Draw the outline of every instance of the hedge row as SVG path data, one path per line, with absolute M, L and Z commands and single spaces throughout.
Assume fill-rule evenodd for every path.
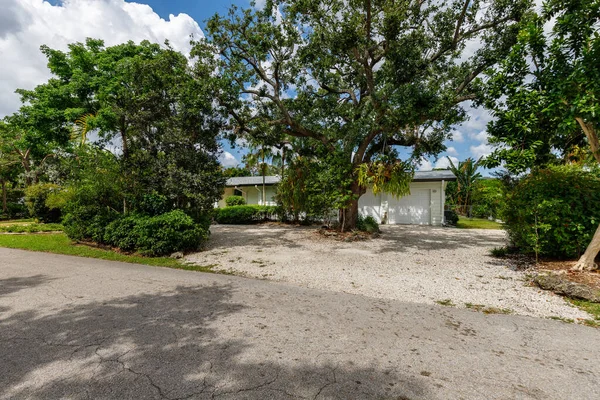
M 66 215 L 63 221 L 64 231 L 73 240 L 89 240 L 115 247 L 128 252 L 137 252 L 144 255 L 153 256 L 167 255 L 177 251 L 197 250 L 208 238 L 209 230 L 194 222 L 192 218 L 180 210 L 176 210 L 156 216 L 147 216 L 134 214 L 122 217 L 109 212 L 82 207 Z
M 216 209 L 214 216 L 215 221 L 222 224 L 250 224 L 264 221 L 277 219 L 277 212 L 278 208 L 274 206 L 248 205 L 238 205 L 236 206 L 232 206 Z

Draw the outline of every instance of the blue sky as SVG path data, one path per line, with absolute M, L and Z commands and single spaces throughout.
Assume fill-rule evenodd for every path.
M 87 37 L 102 38 L 109 46 L 129 40 L 140 41 L 146 39 L 159 42 L 169 39 L 174 48 L 185 53 L 189 51 L 189 35 L 201 36 L 207 19 L 216 13 L 225 13 L 232 3 L 244 8 L 250 6 L 250 0 L 164 0 L 129 1 L 121 0 L 3 0 L 3 11 L 0 16 L 0 70 L 0 118 L 16 111 L 19 106 L 19 98 L 13 92 L 18 88 L 31 89 L 49 78 L 45 59 L 39 51 L 39 46 L 45 44 L 53 48 L 66 49 L 68 42 L 83 41 Z M 486 155 L 491 151 L 485 130 L 490 117 L 486 111 L 467 108 L 471 119 L 461 126 L 457 127 L 453 135 L 454 140 L 446 143 L 448 151 L 441 154 L 439 160 L 425 160 L 420 168 L 426 170 L 435 167 L 445 167 L 448 163 L 445 157 L 450 156 L 455 161 Z M 224 165 L 236 165 L 240 160 L 244 150 L 230 148 L 228 144 L 223 143 L 224 152 L 221 159 Z M 264 0 L 258 0 L 258 5 L 264 4 Z

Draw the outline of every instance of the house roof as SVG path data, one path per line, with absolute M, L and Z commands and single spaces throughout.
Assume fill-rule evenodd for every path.
M 263 185 L 263 176 L 249 176 L 247 177 L 235 177 L 227 179 L 226 186 L 232 187 L 239 186 L 246 186 Z M 265 185 L 271 185 L 279 183 L 281 179 L 279 176 L 265 176 Z
M 436 170 L 432 171 L 416 171 L 414 175 L 413 181 L 417 182 L 432 181 L 439 181 L 443 180 L 450 181 L 456 180 L 455 175 L 449 170 Z M 247 177 L 237 177 L 229 178 L 226 183 L 226 186 L 230 187 L 241 186 L 246 186 L 263 185 L 263 176 L 249 176 Z M 265 176 L 265 185 L 273 185 L 279 183 L 281 180 L 280 176 Z
M 416 182 L 431 181 L 439 181 L 443 180 L 448 181 L 452 181 L 456 180 L 456 176 L 449 170 L 434 170 L 430 171 L 416 171 L 412 180 Z

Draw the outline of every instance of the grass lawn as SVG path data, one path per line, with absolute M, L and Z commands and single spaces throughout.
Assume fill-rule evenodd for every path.
M 600 327 L 600 303 L 595 303 L 584 300 L 574 299 L 567 299 L 570 303 L 591 314 L 594 318 L 593 320 L 589 320 L 583 321 L 584 324 L 595 327 Z
M 65 234 L 59 233 L 53 234 L 32 234 L 14 235 L 0 234 L 0 247 L 5 247 L 10 248 L 77 256 L 83 257 L 96 258 L 107 260 L 142 264 L 188 270 L 207 272 L 218 272 L 212 269 L 217 265 L 200 266 L 184 264 L 174 259 L 163 257 L 146 257 L 135 255 L 120 254 L 116 252 L 73 243 Z
M 31 223 L 22 223 L 0 224 L 0 233 L 23 233 L 46 232 L 53 232 L 62 231 L 63 229 L 62 224 L 52 223 L 45 224 L 41 223 L 29 222 Z
M 466 229 L 503 229 L 501 224 L 494 221 L 491 221 L 487 219 L 479 218 L 470 218 L 459 216 L 459 219 L 457 223 L 457 228 Z

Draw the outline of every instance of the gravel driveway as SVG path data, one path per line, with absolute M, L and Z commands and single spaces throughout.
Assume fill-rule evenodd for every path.
M 211 227 L 212 234 L 207 250 L 187 256 L 187 261 L 202 265 L 209 265 L 238 275 L 292 283 L 300 286 L 410 302 L 430 304 L 442 302 L 460 307 L 493 307 L 524 315 L 543 317 L 589 318 L 588 314 L 566 303 L 561 297 L 526 285 L 526 272 L 512 270 L 502 261 L 489 256 L 489 249 L 505 245 L 505 232 L 497 230 L 464 230 L 449 228 L 390 225 L 381 227 L 383 233 L 380 238 L 362 242 L 344 242 L 320 236 L 314 227 L 294 227 L 268 224 L 247 226 L 217 225 Z

